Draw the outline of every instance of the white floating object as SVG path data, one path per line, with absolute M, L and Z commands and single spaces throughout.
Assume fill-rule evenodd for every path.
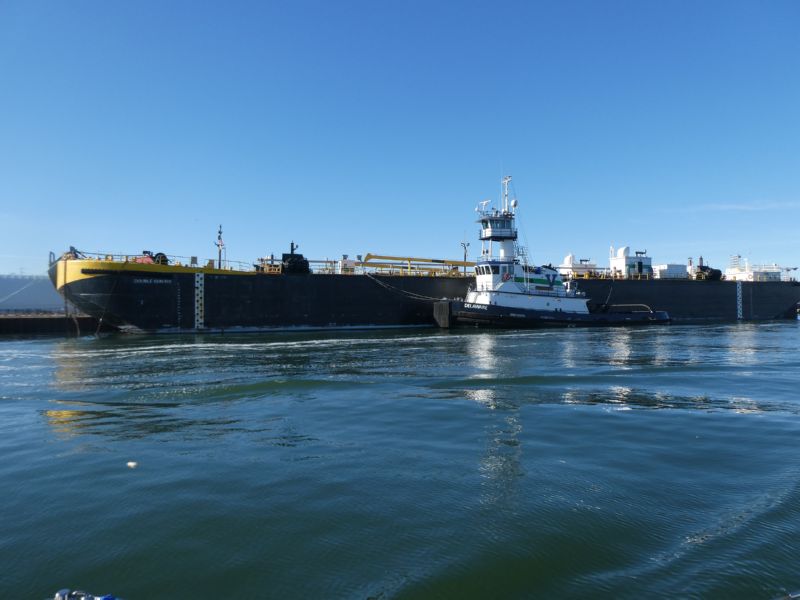
M 137 467 L 138 465 L 139 464 L 135 461 L 131 461 L 127 462 L 127 467 L 133 469 Z

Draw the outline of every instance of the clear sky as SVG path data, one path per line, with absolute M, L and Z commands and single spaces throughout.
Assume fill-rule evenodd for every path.
M 0 0 L 0 220 L 4 242 L 0 252 L 0 273 L 44 273 L 48 251 L 62 252 L 72 245 L 87 251 L 133 253 L 146 249 L 179 255 L 215 256 L 216 226 L 223 223 L 229 258 L 246 260 L 287 250 L 293 239 L 310 259 L 372 253 L 458 258 L 465 235 L 473 258 L 479 247 L 474 209 L 479 200 L 498 198 L 500 175 L 511 173 L 520 206 L 518 221 L 535 262 L 560 262 L 569 251 L 607 267 L 609 244 L 647 250 L 657 264 L 700 256 L 723 268 L 731 254 L 800 267 L 800 1 L 620 1 L 476 2 L 412 1 L 163 2 Z

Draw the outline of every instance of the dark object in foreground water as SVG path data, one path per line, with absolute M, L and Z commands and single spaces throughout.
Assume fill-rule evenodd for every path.
M 72 591 L 68 589 L 61 589 L 55 593 L 53 600 L 122 600 L 122 599 L 110 594 L 100 595 L 93 595 L 83 591 L 77 591 L 79 590 Z

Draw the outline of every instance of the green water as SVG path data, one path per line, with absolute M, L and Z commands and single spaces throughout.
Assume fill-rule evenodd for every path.
M 772 598 L 800 589 L 800 323 L 512 332 L 374 332 L 302 335 L 191 336 L 0 340 L 0 598 L 46 598 L 65 586 L 127 598 L 513 598 L 556 597 L 629 598 Z

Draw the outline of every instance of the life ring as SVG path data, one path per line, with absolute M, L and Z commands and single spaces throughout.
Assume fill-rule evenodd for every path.
M 507 272 L 508 273 L 503 274 L 502 279 L 503 281 L 507 281 L 510 280 L 511 276 L 511 274 Z

